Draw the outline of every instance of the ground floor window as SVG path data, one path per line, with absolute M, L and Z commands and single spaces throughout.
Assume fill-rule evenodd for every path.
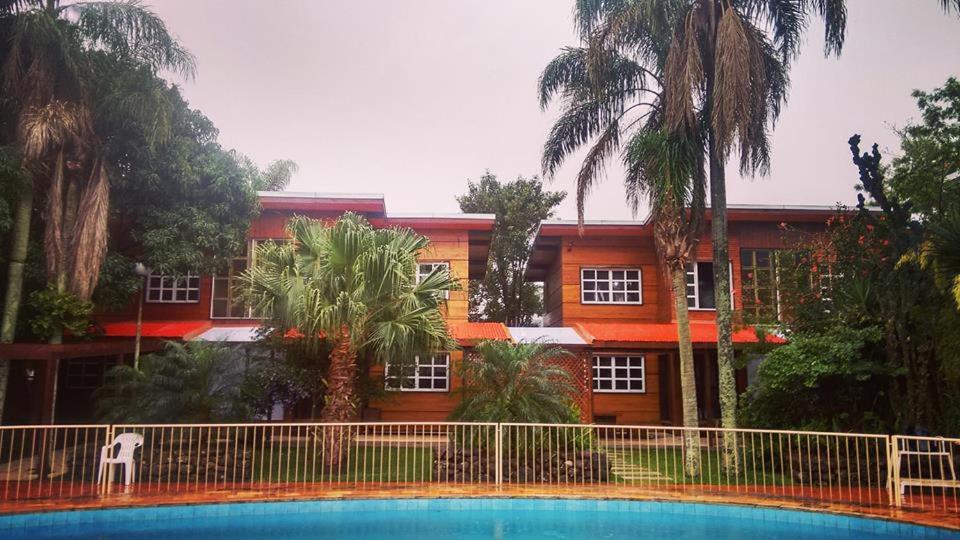
M 393 391 L 423 391 L 444 392 L 449 390 L 449 377 L 450 357 L 448 353 L 441 353 L 430 356 L 422 357 L 417 355 L 412 363 L 400 364 L 393 364 L 387 362 L 385 374 L 386 389 Z
M 593 391 L 598 392 L 605 392 L 640 393 L 645 392 L 645 364 L 643 355 L 594 355 L 593 360 Z
M 69 389 L 84 390 L 92 390 L 101 387 L 104 383 L 106 370 L 109 366 L 108 363 L 101 358 L 85 358 L 81 359 L 71 359 L 66 361 L 66 367 L 65 388 Z

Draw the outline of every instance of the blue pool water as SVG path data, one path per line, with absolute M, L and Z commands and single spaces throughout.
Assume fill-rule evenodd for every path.
M 880 520 L 845 517 L 821 513 L 720 505 L 657 502 L 491 499 L 435 499 L 427 500 L 380 500 L 253 503 L 58 512 L 0 517 L 0 538 L 41 540 L 54 538 L 202 540 L 289 539 L 324 539 L 347 538 L 366 540 L 516 539 L 535 538 L 561 539 L 640 538 L 663 539 L 797 539 L 804 538 L 847 539 L 870 538 L 959 538 L 960 534 L 941 529 L 915 526 Z

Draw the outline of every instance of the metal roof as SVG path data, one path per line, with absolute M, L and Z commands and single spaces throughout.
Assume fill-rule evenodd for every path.
M 573 328 L 567 327 L 508 327 L 508 330 L 514 341 L 519 342 L 540 342 L 561 345 L 585 345 L 589 344 Z

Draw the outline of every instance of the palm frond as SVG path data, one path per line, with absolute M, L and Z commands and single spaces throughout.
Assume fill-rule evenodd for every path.
M 187 77 L 192 77 L 195 72 L 195 61 L 192 55 L 173 38 L 162 20 L 136 0 L 109 2 L 83 2 L 64 6 L 60 9 L 69 16 L 75 16 L 80 34 L 95 47 L 102 48 L 124 57 L 132 58 L 157 70 L 166 69 L 179 73 Z

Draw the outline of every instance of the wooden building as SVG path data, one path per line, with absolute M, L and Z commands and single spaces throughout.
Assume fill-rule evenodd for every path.
M 390 366 L 373 368 L 372 376 L 384 380 L 385 391 L 367 405 L 364 419 L 390 421 L 443 421 L 456 404 L 458 387 L 462 384 L 455 366 L 480 340 L 549 341 L 574 351 L 576 360 L 566 362 L 581 388 L 578 400 L 585 421 L 628 424 L 676 424 L 681 421 L 677 337 L 670 291 L 655 250 L 651 226 L 644 222 L 587 222 L 581 235 L 575 222 L 545 221 L 536 237 L 526 279 L 544 283 L 543 328 L 508 328 L 501 324 L 468 322 L 468 280 L 483 278 L 495 216 L 478 214 L 388 214 L 382 195 L 264 192 L 259 195 L 263 212 L 251 225 L 247 248 L 232 260 L 227 271 L 220 275 L 148 276 L 144 293 L 142 332 L 145 352 L 159 349 L 162 340 L 211 340 L 243 344 L 254 340 L 259 320 L 235 293 L 236 276 L 255 263 L 255 247 L 261 241 L 285 238 L 287 221 L 296 214 L 330 221 L 348 210 L 363 215 L 376 227 L 407 226 L 430 238 L 431 246 L 421 254 L 418 274 L 426 275 L 437 265 L 446 265 L 463 289 L 450 292 L 445 308 L 447 322 L 461 349 L 414 360 L 410 376 L 391 377 Z M 105 371 L 120 361 L 130 363 L 138 303 L 134 300 L 125 310 L 97 315 L 102 334 L 95 342 L 68 343 L 58 348 L 37 343 L 0 347 L 0 358 L 12 359 L 9 389 L 3 423 L 87 422 L 93 419 L 92 392 L 103 383 Z M 785 248 L 781 223 L 790 224 L 792 230 L 819 230 L 834 210 L 826 207 L 734 207 L 730 209 L 730 244 L 733 302 L 739 325 L 733 339 L 738 346 L 759 341 L 752 325 L 776 319 L 776 251 Z M 707 234 L 686 274 L 696 360 L 701 421 L 711 423 L 719 416 L 711 248 Z M 746 384 L 746 374 L 737 375 L 742 390 Z

